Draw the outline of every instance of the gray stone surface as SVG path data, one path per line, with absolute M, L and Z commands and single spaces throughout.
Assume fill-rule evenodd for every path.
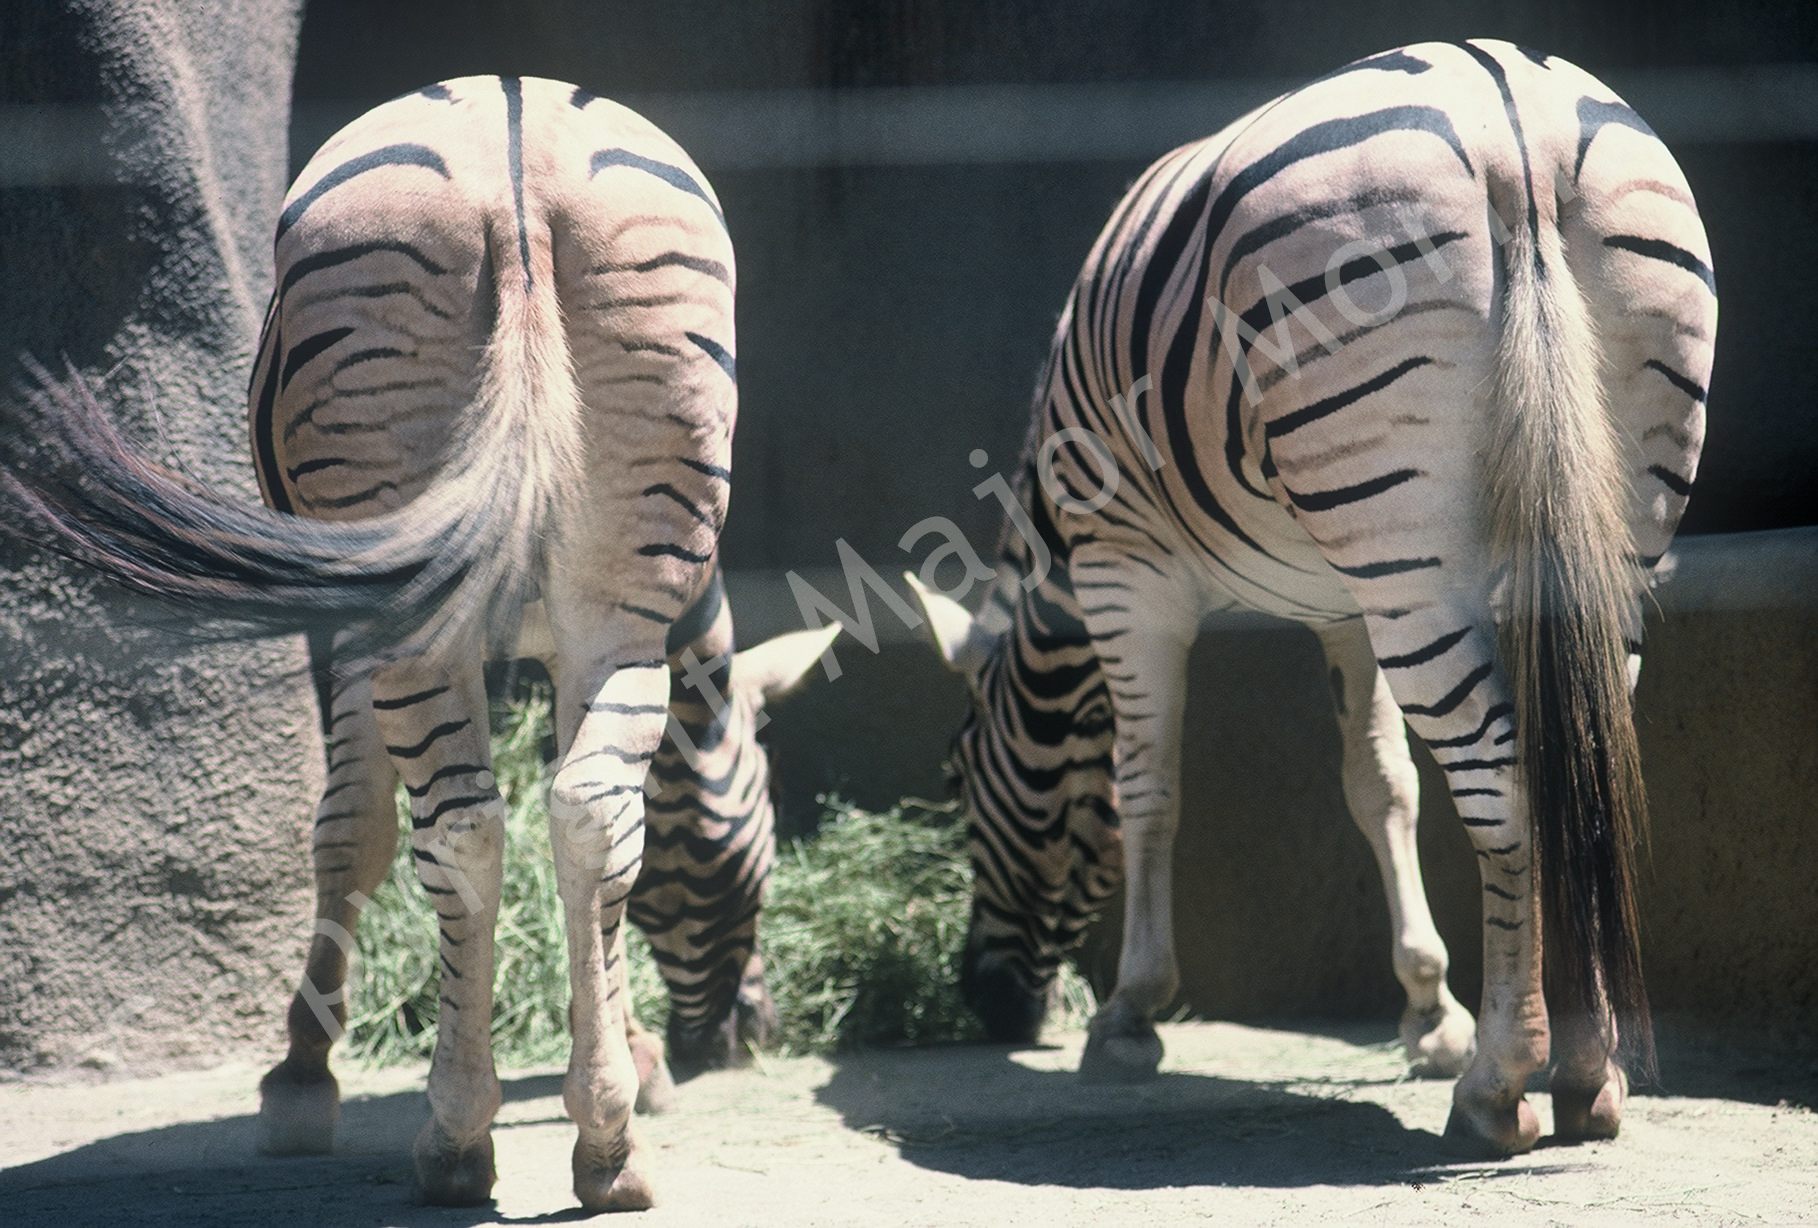
M 0 1069 L 82 1064 L 104 1069 L 209 1060 L 276 1034 L 308 917 L 307 825 L 322 771 L 313 705 L 298 645 L 204 646 L 178 629 L 142 630 L 143 611 L 45 557 L 0 550 Z M 0 182 L 0 395 L 13 395 L 22 352 L 57 366 L 65 357 L 114 409 L 129 436 L 211 486 L 257 500 L 245 443 L 245 387 L 270 283 L 269 237 L 285 184 L 287 103 L 301 5 L 293 0 L 200 0 L 194 3 L 0 0 L 0 102 L 33 111 L 51 105 L 91 142 L 59 159 L 40 158 Z

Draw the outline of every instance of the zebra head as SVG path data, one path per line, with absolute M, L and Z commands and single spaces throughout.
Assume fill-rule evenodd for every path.
M 1058 967 L 1122 876 L 1122 847 L 1115 810 L 1112 759 L 1114 728 L 1108 692 L 1067 575 L 1059 566 L 1028 588 L 1015 568 L 1002 568 L 977 618 L 954 601 L 911 580 L 943 659 L 970 684 L 972 707 L 953 744 L 952 767 L 965 800 L 974 886 L 969 932 L 961 966 L 961 992 L 995 1041 L 1027 1044 L 1036 1038 L 1052 998 Z
M 769 758 L 756 735 L 766 722 L 765 704 L 795 690 L 841 628 L 839 624 L 779 636 L 744 651 L 713 653 L 731 642 L 731 623 L 724 612 L 705 633 L 672 658 L 671 722 L 650 771 L 656 789 L 646 802 L 647 827 L 643 867 L 628 904 L 629 916 L 648 936 L 670 993 L 669 1061 L 682 1070 L 712 1069 L 744 1064 L 775 1035 L 777 1013 L 765 984 L 757 934 L 763 892 L 774 858 L 774 816 Z

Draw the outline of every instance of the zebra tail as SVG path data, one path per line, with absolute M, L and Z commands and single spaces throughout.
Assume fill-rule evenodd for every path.
M 348 523 L 313 520 L 227 499 L 148 457 L 124 439 L 78 374 L 58 379 L 30 359 L 25 364 L 35 384 L 20 397 L 0 398 L 0 536 L 60 555 L 187 618 L 184 633 L 208 641 L 349 628 L 350 636 L 337 648 L 337 670 L 353 674 L 389 658 L 440 652 L 482 633 L 496 643 L 515 636 L 518 607 L 533 588 L 544 539 L 559 519 L 558 502 L 577 487 L 580 464 L 580 405 L 553 285 L 500 274 L 494 333 L 482 353 L 476 398 L 466 410 L 437 482 L 408 506 L 380 516 Z M 495 244 L 495 269 L 519 268 L 516 242 Z
M 460 419 L 458 438 L 436 484 L 408 508 L 420 511 L 403 531 L 424 549 L 439 551 L 438 566 L 458 569 L 459 577 L 417 636 L 429 649 L 479 638 L 495 654 L 515 645 L 521 605 L 537 593 L 546 545 L 569 522 L 565 502 L 581 497 L 584 465 L 582 407 L 551 267 L 535 274 L 520 261 L 531 249 L 508 214 L 488 220 L 487 239 L 496 288 L 492 334 L 480 357 L 476 396 Z M 412 596 L 431 602 L 438 595 L 422 584 Z
M 1502 333 L 1496 353 L 1487 512 L 1495 553 L 1507 580 L 1507 602 L 1498 640 L 1517 709 L 1518 769 L 1535 831 L 1548 989 L 1582 1008 L 1608 1007 L 1618 1034 L 1605 1040 L 1646 1077 L 1654 1076 L 1653 1042 L 1639 949 L 1633 850 L 1646 831 L 1646 804 L 1628 686 L 1626 632 L 1640 579 L 1626 521 L 1627 487 L 1615 432 L 1603 402 L 1599 347 L 1589 314 L 1569 269 L 1556 225 L 1519 207 L 1500 212 L 1519 218 L 1502 252 L 1506 275 Z

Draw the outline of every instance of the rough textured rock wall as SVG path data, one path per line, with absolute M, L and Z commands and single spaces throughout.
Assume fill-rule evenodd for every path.
M 203 1061 L 277 1038 L 309 918 L 307 827 L 321 772 L 313 704 L 298 644 L 208 646 L 135 627 L 131 604 L 44 558 L 0 550 L 0 1070 Z M 119 0 L 113 3 L 0 0 L 0 96 L 10 137 L 0 162 L 0 392 L 13 395 L 23 353 L 80 371 L 113 407 L 128 434 L 207 484 L 256 500 L 244 437 L 245 388 L 270 284 L 270 235 L 285 184 L 288 109 L 301 0 Z

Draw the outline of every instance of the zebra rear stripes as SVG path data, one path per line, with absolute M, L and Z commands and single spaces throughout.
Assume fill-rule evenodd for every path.
M 1465 1061 L 1449 1132 L 1467 1146 L 1501 1155 L 1531 1147 L 1538 1131 L 1521 1089 L 1550 1055 L 1539 933 L 1546 922 L 1555 1114 L 1563 1138 L 1615 1134 L 1626 1084 L 1613 1050 L 1650 1054 L 1628 859 L 1644 817 L 1628 704 L 1642 575 L 1671 540 L 1696 467 L 1715 328 L 1715 278 L 1685 178 L 1643 121 L 1594 79 L 1565 62 L 1498 42 L 1417 45 L 1358 62 L 1309 84 L 1151 166 L 1112 214 L 1070 295 L 1037 396 L 1024 490 L 1043 548 L 1010 537 L 991 603 L 1007 633 L 974 678 L 980 711 L 958 741 L 979 869 L 969 969 L 981 1007 L 1027 1025 L 1060 948 L 1124 868 L 1128 903 L 1118 989 L 1095 1022 L 1083 1072 L 1109 1078 L 1146 1077 L 1161 1054 L 1148 1018 L 1176 992 L 1169 900 L 1185 655 L 1207 611 L 1248 606 L 1314 625 L 1335 671 L 1348 801 L 1378 856 L 1392 905 L 1411 1059 L 1442 1069 Z M 1467 1015 L 1443 993 L 1444 957 L 1419 889 L 1403 718 L 1435 750 L 1480 858 L 1484 886 L 1486 995 L 1471 1057 Z M 950 660 L 977 641 L 962 611 L 934 616 Z M 1014 582 L 1032 554 L 1055 559 L 1054 572 L 1028 592 Z
M 760 699 L 799 677 L 835 629 L 792 637 L 731 659 L 731 617 L 722 606 L 680 646 L 666 638 L 713 582 L 736 406 L 732 247 L 712 191 L 681 149 L 633 112 L 556 81 L 478 76 L 435 85 L 375 109 L 329 140 L 300 176 L 280 215 L 275 288 L 248 400 L 255 459 L 271 512 L 255 512 L 206 495 L 132 453 L 80 387 L 50 387 L 27 428 L 47 439 L 42 465 L 0 467 L 10 527 L 138 588 L 259 634 L 307 628 L 324 675 L 330 780 L 316 818 L 317 935 L 290 1018 L 291 1054 L 262 1084 L 265 1143 L 277 1149 L 326 1150 L 339 1105 L 326 1054 L 340 1027 L 348 934 L 396 848 L 395 779 L 409 795 L 412 856 L 440 917 L 442 988 L 428 1122 L 416 1144 L 418 1181 L 431 1202 L 483 1201 L 493 1182 L 489 1126 L 501 1096 L 490 1056 L 492 945 L 501 874 L 502 808 L 490 769 L 481 648 L 542 658 L 555 681 L 558 763 L 548 795 L 569 942 L 574 1044 L 564 1099 L 579 1128 L 574 1190 L 589 1210 L 649 1206 L 650 1176 L 630 1119 L 639 1073 L 658 1053 L 628 1016 L 621 923 L 650 842 L 652 878 L 640 896 L 676 1000 L 676 1025 L 704 1061 L 729 1050 L 715 1035 L 745 980 L 749 1037 L 763 1014 L 752 939 L 771 838 L 763 756 L 752 741 Z M 708 721 L 679 700 L 671 723 L 671 647 L 681 667 L 706 656 Z M 662 748 L 665 726 L 701 745 L 691 763 Z M 656 787 L 646 827 L 645 781 L 656 763 Z

